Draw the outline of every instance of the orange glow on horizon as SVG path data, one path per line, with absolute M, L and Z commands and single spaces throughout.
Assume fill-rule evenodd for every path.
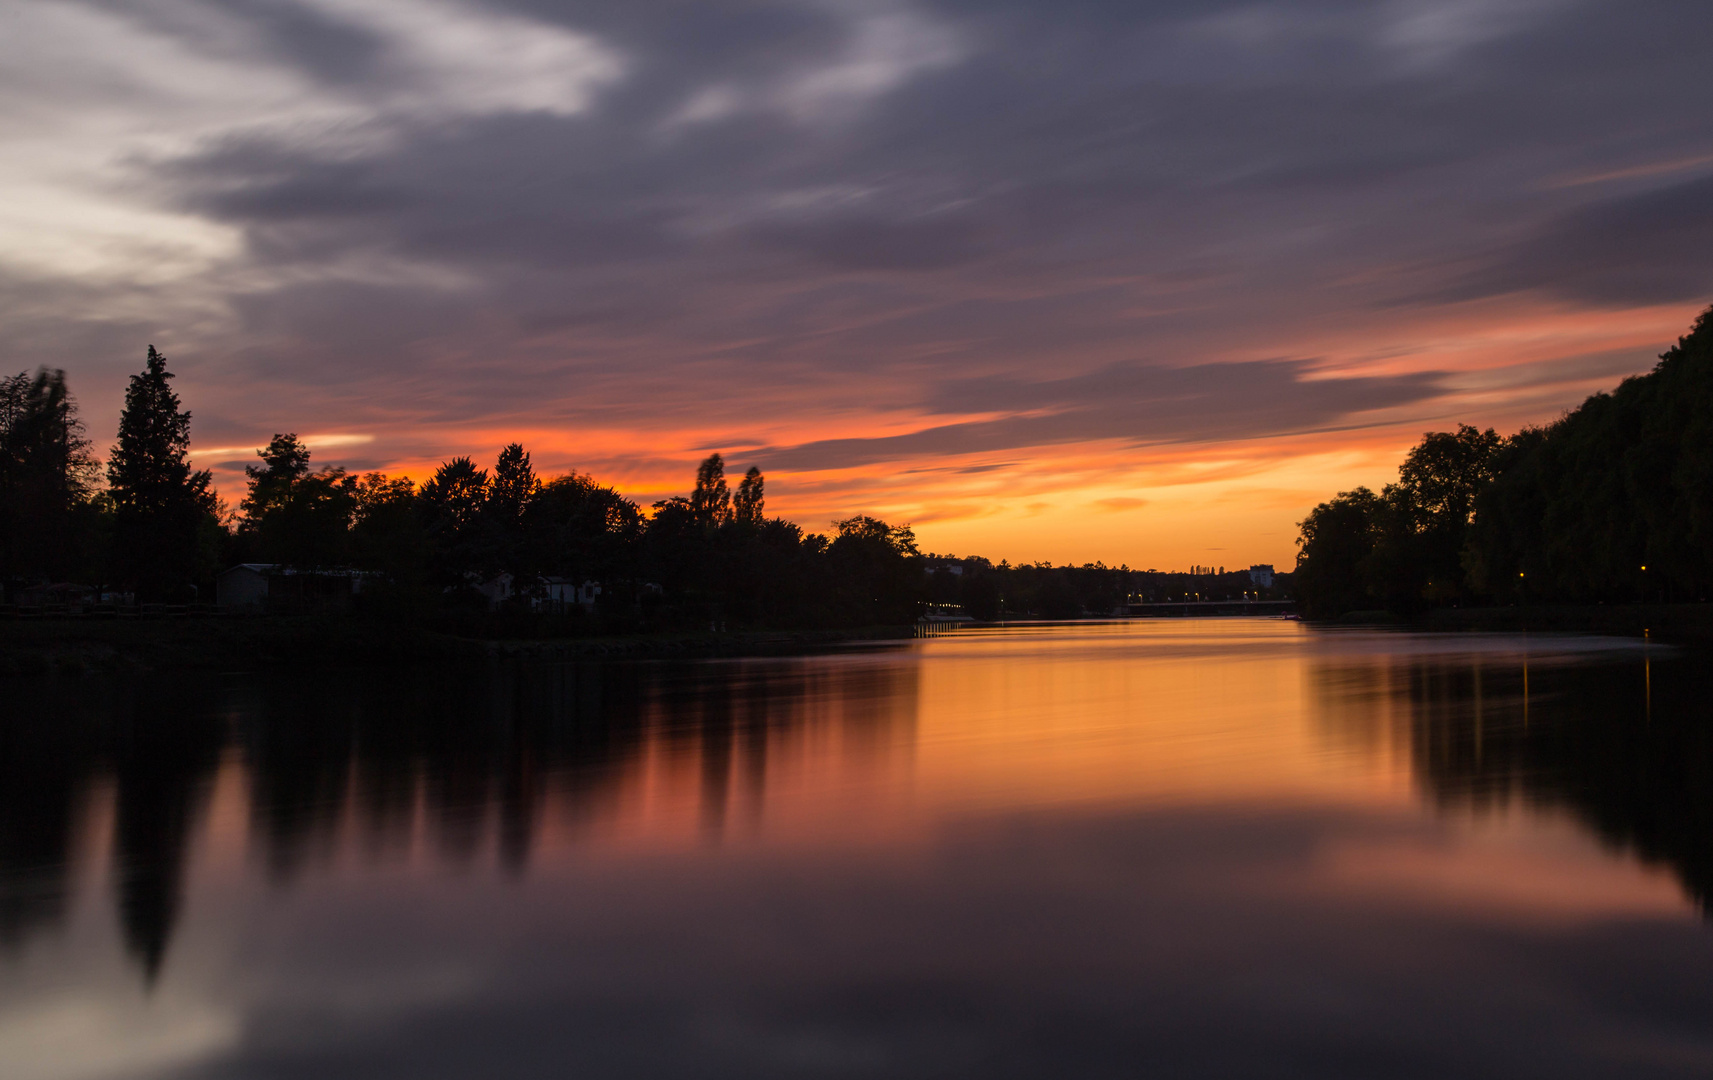
M 1465 422 L 1506 432 L 1548 420 L 1630 373 L 1645 371 L 1696 315 L 1694 304 L 1583 311 L 1557 304 L 1514 300 L 1466 304 L 1412 313 L 1373 312 L 1284 341 L 1267 341 L 1201 358 L 1201 362 L 1237 362 L 1276 356 L 1317 357 L 1311 378 L 1439 373 L 1442 393 L 1426 401 L 1347 417 L 1325 429 L 1203 441 L 1094 440 L 802 471 L 768 466 L 768 510 L 814 531 L 826 531 L 832 521 L 859 512 L 914 526 L 924 550 L 1019 562 L 1104 563 L 1170 569 L 1197 563 L 1238 567 L 1265 561 L 1283 570 L 1294 564 L 1296 524 L 1317 502 L 1361 484 L 1375 489 L 1394 479 L 1402 456 L 1424 433 Z M 834 438 L 873 439 L 997 417 L 992 412 L 951 415 L 860 407 L 828 399 L 817 408 L 802 401 L 756 402 L 750 414 L 687 427 L 669 422 L 563 427 L 521 413 L 515 425 L 432 428 L 395 413 L 370 426 L 343 422 L 335 435 L 306 436 L 318 464 L 366 458 L 369 466 L 422 483 L 444 460 L 466 453 L 486 466 L 506 442 L 522 441 L 543 476 L 574 470 L 590 474 L 644 506 L 688 490 L 697 459 L 720 448 L 735 473 L 774 448 Z M 230 504 L 241 500 L 243 479 L 236 462 L 254 458 L 231 445 L 203 453 L 201 464 L 220 464 L 216 482 Z

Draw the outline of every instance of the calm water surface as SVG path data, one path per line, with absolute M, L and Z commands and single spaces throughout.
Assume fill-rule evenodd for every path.
M 261 674 L 8 684 L 0 708 L 0 1077 L 36 1078 L 715 1077 L 1706 1077 L 1713 1074 L 1713 933 L 1703 915 L 1713 891 L 1713 680 L 1697 657 L 1612 639 L 1325 632 L 1271 621 L 1205 620 L 1001 629 L 813 657 L 665 664 L 499 665 L 463 671 Z

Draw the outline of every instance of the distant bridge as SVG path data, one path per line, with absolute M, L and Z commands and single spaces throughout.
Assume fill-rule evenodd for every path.
M 1263 601 L 1238 599 L 1144 603 L 1125 604 L 1125 613 L 1131 617 L 1185 617 L 1208 616 L 1276 616 L 1296 613 L 1296 602 L 1292 600 Z

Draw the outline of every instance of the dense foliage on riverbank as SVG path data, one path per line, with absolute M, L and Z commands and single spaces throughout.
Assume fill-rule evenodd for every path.
M 1297 592 L 1307 614 L 1328 618 L 1353 610 L 1382 608 L 1402 613 L 1465 603 L 1701 601 L 1713 591 L 1713 308 L 1707 310 L 1649 374 L 1628 378 L 1611 393 L 1598 393 L 1554 423 L 1505 437 L 1463 425 L 1454 433 L 1430 433 L 1406 456 L 1398 482 L 1377 493 L 1365 488 L 1344 492 L 1316 507 L 1300 525 Z
M 764 514 L 764 478 L 753 467 L 731 491 L 719 454 L 703 461 L 690 496 L 660 501 L 649 512 L 584 474 L 538 478 L 522 445 L 508 445 L 490 471 L 463 457 L 447 462 L 422 486 L 405 478 L 311 466 L 309 450 L 292 434 L 277 435 L 248 472 L 248 492 L 235 513 L 218 504 L 207 473 L 189 467 L 189 411 L 182 410 L 163 357 L 151 347 L 144 371 L 133 378 L 103 485 L 62 371 L 0 379 L 0 575 L 9 601 L 51 582 L 75 583 L 124 602 L 179 604 L 213 599 L 215 572 L 237 563 L 262 563 L 300 573 L 363 575 L 362 604 L 396 620 L 437 624 L 456 612 L 505 607 L 549 611 L 613 630 L 737 624 L 802 627 L 844 627 L 909 623 L 925 591 L 912 532 L 861 514 L 838 522 L 826 536 Z M 545 605 L 547 579 L 599 584 L 598 614 L 561 598 Z
M 247 470 L 247 492 L 236 509 L 218 503 L 208 474 L 189 467 L 190 413 L 182 409 L 163 356 L 150 347 L 144 370 L 131 380 L 116 447 L 104 470 L 92 456 L 62 371 L 0 379 L 0 576 L 7 602 L 40 608 L 42 586 L 61 581 L 121 605 L 210 603 L 218 571 L 242 563 L 323 580 L 288 603 L 269 594 L 271 609 L 302 611 L 354 606 L 363 614 L 433 632 L 498 639 L 760 628 L 818 630 L 908 624 L 924 613 L 962 611 L 978 619 L 1106 617 L 1135 602 L 1277 598 L 1287 591 L 1268 576 L 1206 566 L 1175 574 L 1093 564 L 1057 567 L 922 554 L 910 529 L 861 514 L 837 522 L 823 535 L 765 513 L 765 477 L 752 466 L 732 488 L 719 453 L 702 461 L 689 494 L 663 500 L 646 509 L 584 473 L 539 477 L 524 446 L 508 445 L 489 469 L 464 456 L 445 463 L 426 481 L 312 465 L 310 450 L 293 434 L 277 434 Z

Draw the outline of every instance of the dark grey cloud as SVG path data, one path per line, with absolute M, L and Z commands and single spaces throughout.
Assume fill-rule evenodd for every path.
M 1704 56 L 1713 53 L 1713 14 L 1701 0 L 1427 0 L 1383 4 L 1353 0 L 810 3 L 806 0 L 707 0 L 701 4 L 534 0 L 374 0 L 140 0 L 106 9 L 187 51 L 301 83 L 302 110 L 185 122 L 186 137 L 131 153 L 130 188 L 159 208 L 232 232 L 241 250 L 176 294 L 233 316 L 186 345 L 192 357 L 218 355 L 215 423 L 240 427 L 265 410 L 246 399 L 260 379 L 278 405 L 347 415 L 378 396 L 405 393 L 420 417 L 624 413 L 646 386 L 656 413 L 701 406 L 733 420 L 799 404 L 811 385 L 830 406 L 1014 412 L 1029 394 L 1084 392 L 1037 378 L 1069 355 L 1083 369 L 1143 353 L 1161 361 L 1084 376 L 1100 399 L 1057 402 L 1050 414 L 941 426 L 884 446 L 928 454 L 1080 437 L 1211 438 L 1337 423 L 1356 410 L 1429 398 L 1434 380 L 1306 380 L 1291 366 L 1205 365 L 1210 356 L 1266 356 L 1350 311 L 1403 310 L 1530 289 L 1606 305 L 1680 301 L 1713 291 L 1703 252 L 1713 234 L 1713 164 L 1667 167 L 1709 153 Z M 555 99 L 518 43 L 582 34 L 618 67 Z M 1664 163 L 1659 177 L 1565 183 Z M 60 313 L 81 318 L 88 300 L 65 291 Z
M 1545 289 L 1579 301 L 1606 304 L 1675 302 L 1713 296 L 1713 177 L 1702 177 L 1602 201 L 1563 214 L 1477 272 L 1464 284 L 1467 293 L 1484 294 L 1534 288 Z
M 1683 141 L 1670 115 L 1652 117 L 1652 140 L 1621 126 L 1666 101 L 1672 73 L 1618 94 L 1611 78 L 1655 62 L 1651 33 L 1707 30 L 1684 6 L 1548 2 L 1387 5 L 1335 1 L 1246 4 L 926 5 L 905 33 L 943 32 L 956 57 L 911 68 L 906 43 L 893 42 L 896 83 L 820 114 L 791 115 L 812 94 L 794 86 L 863 47 L 864 23 L 798 4 L 697 4 L 694 13 L 645 5 L 491 4 L 597 34 L 624 51 L 632 67 L 586 116 L 496 116 L 429 125 L 366 155 L 260 141 L 228 142 L 170 164 L 186 207 L 245 228 L 265 258 L 315 257 L 368 248 L 493 270 L 494 260 L 556 275 L 637 257 L 741 271 L 767 271 L 793 256 L 821 272 L 983 266 L 1022 269 L 1071 260 L 1083 271 L 1168 272 L 1219 248 L 1227 265 L 1277 263 L 1266 247 L 1281 240 L 1315 272 L 1340 272 L 1394 234 L 1419 250 L 1509 242 L 1503 231 L 1465 220 L 1460 236 L 1445 235 L 1446 218 L 1525 198 L 1515 173 L 1568 167 L 1587 153 L 1644 154 Z M 331 52 L 318 38 L 272 33 L 270 44 L 293 63 L 315 67 Z M 1551 77 L 1567 55 L 1580 58 L 1595 41 L 1604 44 L 1603 79 Z M 673 119 L 706 91 L 728 94 L 730 109 L 690 123 Z M 1422 195 L 1462 183 L 1459 207 L 1423 205 Z M 1549 214 L 1571 199 L 1549 192 L 1532 201 Z M 1501 181 L 1485 201 L 1474 185 Z M 864 63 L 885 69 L 885 48 Z
M 222 0 L 220 6 L 249 21 L 273 43 L 279 55 L 290 58 L 313 76 L 336 83 L 359 82 L 372 73 L 382 51 L 382 41 L 374 32 L 291 0 Z
M 802 253 L 836 267 L 857 270 L 893 270 L 934 269 L 968 263 L 984 254 L 979 225 L 962 217 L 938 216 L 913 220 L 889 220 L 883 217 L 852 217 L 799 224 L 771 224 L 758 227 L 753 234 L 759 240 Z
M 931 411 L 946 413 L 1013 412 L 997 419 L 939 425 L 896 436 L 824 440 L 762 452 L 763 464 L 797 470 L 837 468 L 905 458 L 996 452 L 1063 443 L 1118 439 L 1134 444 L 1258 438 L 1311 430 L 1341 423 L 1353 413 L 1425 401 L 1443 392 L 1436 372 L 1387 377 L 1352 376 L 1310 379 L 1311 366 L 1300 361 L 1272 360 L 1175 368 L 1137 363 L 1112 366 L 1086 375 L 1034 382 L 1002 377 L 950 381 L 939 386 L 927 404 Z

